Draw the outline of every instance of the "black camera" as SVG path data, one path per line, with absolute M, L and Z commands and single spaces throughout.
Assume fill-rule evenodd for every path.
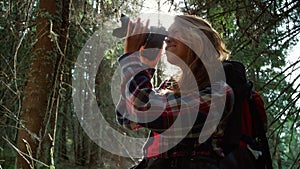
M 142 51 L 142 56 L 143 56 L 151 60 L 153 60 L 155 59 L 162 48 L 167 32 L 165 28 L 161 26 L 151 26 L 147 33 L 146 37 L 144 41 L 145 50 Z M 125 37 L 127 32 L 128 24 L 130 20 L 131 19 L 127 16 L 123 14 L 121 16 L 121 27 L 113 30 L 113 36 L 115 36 L 121 38 Z M 135 24 L 136 23 L 133 23 L 133 28 Z

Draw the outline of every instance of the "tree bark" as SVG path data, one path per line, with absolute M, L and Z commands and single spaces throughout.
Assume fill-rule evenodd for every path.
M 51 113 L 48 108 L 53 81 L 54 67 L 56 59 L 55 44 L 55 38 L 50 30 L 56 31 L 55 26 L 55 20 L 51 20 L 55 15 L 57 11 L 57 7 L 56 0 L 40 0 L 39 9 L 40 14 L 37 19 L 36 36 L 37 41 L 34 47 L 32 59 L 29 68 L 30 72 L 28 77 L 26 86 L 24 92 L 24 99 L 22 103 L 22 114 L 20 118 L 20 125 L 17 142 L 19 150 L 24 153 L 21 157 L 20 152 L 17 158 L 17 167 L 25 169 L 36 168 L 36 160 L 46 163 L 47 159 L 48 154 L 44 148 L 43 150 L 44 144 L 49 144 L 50 140 L 47 134 L 53 134 L 45 129 L 50 126 L 46 126 L 52 123 Z M 45 119 L 46 116 L 49 119 Z
M 61 6 L 61 20 L 59 32 L 59 44 L 57 44 L 59 47 L 59 56 L 55 65 L 56 65 L 55 72 L 54 81 L 53 85 L 58 87 L 59 92 L 53 92 L 52 97 L 55 98 L 62 98 L 55 100 L 57 108 L 58 112 L 55 112 L 57 117 L 55 123 L 55 129 L 53 133 L 54 136 L 57 136 L 55 140 L 53 140 L 52 149 L 59 150 L 61 154 L 55 153 L 55 155 L 60 159 L 64 159 L 64 160 L 68 159 L 67 154 L 67 145 L 66 147 L 67 140 L 66 136 L 67 132 L 67 125 L 66 125 L 69 113 L 69 106 L 71 106 L 71 102 L 68 100 L 71 100 L 71 94 L 72 92 L 67 84 L 71 85 L 71 79 L 70 75 L 71 73 L 67 75 L 62 72 L 69 72 L 70 68 L 70 64 L 65 63 L 67 51 L 69 36 L 70 18 L 70 14 L 71 0 L 62 0 L 59 6 Z M 66 97 L 61 97 L 60 93 Z M 57 145 L 55 145 L 56 143 L 57 141 Z

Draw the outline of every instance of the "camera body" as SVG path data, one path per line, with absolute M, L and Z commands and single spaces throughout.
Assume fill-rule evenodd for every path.
M 143 51 L 142 50 L 142 55 L 150 60 L 154 60 L 155 59 L 162 48 L 167 32 L 165 28 L 161 26 L 151 26 L 149 30 L 148 30 L 143 44 L 145 47 Z M 121 38 L 125 37 L 127 32 L 128 26 L 130 19 L 129 17 L 123 14 L 121 16 L 121 27 L 113 30 L 113 36 L 115 36 Z M 135 23 L 132 23 L 133 27 L 135 26 Z

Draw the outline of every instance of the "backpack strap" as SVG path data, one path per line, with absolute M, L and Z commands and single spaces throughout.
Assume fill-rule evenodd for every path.
M 273 169 L 271 156 L 270 154 L 268 142 L 266 135 L 266 131 L 263 123 L 257 110 L 256 109 L 255 101 L 253 97 L 253 93 L 252 93 L 250 98 L 248 99 L 250 111 L 252 117 L 252 121 L 253 131 L 257 133 L 253 133 L 253 137 L 255 137 L 251 139 L 256 139 L 256 141 L 259 141 L 262 145 L 262 158 L 259 162 L 259 165 L 267 169 Z

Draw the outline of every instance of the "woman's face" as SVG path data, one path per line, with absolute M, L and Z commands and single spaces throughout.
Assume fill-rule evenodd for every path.
M 181 30 L 180 32 L 180 26 L 175 24 L 172 24 L 169 29 L 168 32 L 168 36 L 166 40 L 165 41 L 167 46 L 165 48 L 168 62 L 175 65 L 180 66 L 180 62 L 181 63 L 186 61 L 187 57 L 189 50 L 188 46 L 181 41 L 177 39 L 184 39 L 182 38 L 183 34 Z

